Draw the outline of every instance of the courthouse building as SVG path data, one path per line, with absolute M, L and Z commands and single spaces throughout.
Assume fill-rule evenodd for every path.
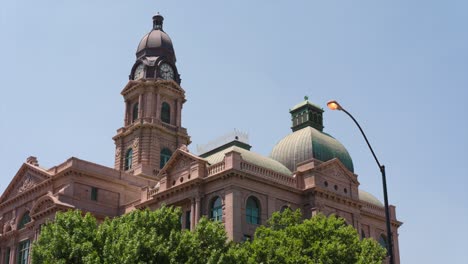
M 130 72 L 130 79 L 121 92 L 125 103 L 124 126 L 118 129 L 113 138 L 115 142 L 115 166 L 111 168 L 73 157 L 51 168 L 42 168 L 36 157 L 29 157 L 19 169 L 0 198 L 0 264 L 13 263 L 30 263 L 30 244 L 38 237 L 41 226 L 48 220 L 54 218 L 56 212 L 74 209 L 90 212 L 99 219 L 118 216 L 137 209 L 146 208 L 155 209 L 164 204 L 180 206 L 183 212 L 182 227 L 192 230 L 202 216 L 223 222 L 229 238 L 238 241 L 252 239 L 255 229 L 266 222 L 273 212 L 288 208 L 301 210 L 306 219 L 320 212 L 328 215 L 332 213 L 344 218 L 346 222 L 356 228 L 361 236 L 374 238 L 382 244 L 386 244 L 385 214 L 383 204 L 372 195 L 360 189 L 358 177 L 354 171 L 352 159 L 343 145 L 323 130 L 323 109 L 306 99 L 289 109 L 292 122 L 291 133 L 278 141 L 268 157 L 251 151 L 246 134 L 236 131 L 222 141 L 207 145 L 197 154 L 189 152 L 190 137 L 186 128 L 181 126 L 183 104 L 186 100 L 176 62 L 176 57 L 171 39 L 163 29 L 163 17 L 157 14 L 153 19 L 153 29 L 141 39 L 136 52 L 136 60 Z M 396 218 L 395 207 L 390 206 L 391 222 L 396 263 L 399 263 L 398 228 L 401 224 Z M 289 120 L 278 121 L 285 126 L 291 125 Z

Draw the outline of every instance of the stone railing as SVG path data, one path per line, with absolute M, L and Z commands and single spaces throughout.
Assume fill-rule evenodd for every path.
M 209 167 L 208 168 L 208 176 L 210 176 L 218 173 L 224 170 L 225 168 L 225 163 L 224 161 L 213 165 Z
M 369 203 L 363 202 L 362 210 L 363 212 L 367 212 L 375 215 L 379 215 L 380 216 L 385 217 L 385 212 L 383 207 L 380 207 Z
M 272 180 L 278 183 L 293 187 L 296 187 L 296 179 L 291 176 L 285 175 L 253 164 L 243 161 L 241 161 L 240 166 L 241 170 L 269 180 Z

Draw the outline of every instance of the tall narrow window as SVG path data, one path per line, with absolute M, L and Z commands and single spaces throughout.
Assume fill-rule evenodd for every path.
M 133 105 L 132 112 L 132 123 L 136 121 L 138 119 L 139 105 L 140 104 L 136 103 Z
M 384 248 L 388 250 L 388 246 L 387 239 L 383 234 L 379 237 L 379 244 Z
M 172 153 L 169 149 L 165 148 L 163 148 L 160 153 L 160 168 L 162 169 L 166 163 L 167 163 L 170 158 L 172 154 Z
M 25 240 L 25 241 L 20 242 L 18 246 L 18 250 L 17 263 L 20 264 L 26 264 L 28 263 L 29 255 L 29 248 L 30 242 L 29 240 Z
M 161 111 L 161 121 L 169 124 L 170 122 L 170 106 L 167 102 L 163 102 L 162 104 Z
M 210 208 L 211 208 L 210 213 L 210 218 L 215 221 L 222 221 L 222 201 L 220 197 L 218 195 L 212 202 Z
M 249 197 L 247 201 L 246 208 L 246 217 L 247 223 L 254 224 L 260 224 L 260 211 L 259 204 L 257 199 L 253 197 Z
M 91 187 L 91 200 L 93 201 L 97 201 L 98 199 L 98 188 L 94 187 Z
M 5 255 L 4 263 L 7 264 L 11 263 L 10 262 L 10 250 L 9 246 L 6 250 Z
M 186 211 L 185 218 L 185 228 L 189 230 L 190 230 L 191 226 L 191 211 Z
M 133 152 L 132 148 L 131 148 L 129 149 L 128 149 L 125 156 L 124 165 L 124 170 L 128 170 L 132 168 Z
M 26 212 L 22 217 L 19 222 L 18 225 L 17 229 L 19 230 L 20 229 L 24 228 L 26 224 L 30 222 L 31 220 L 29 213 L 30 212 Z

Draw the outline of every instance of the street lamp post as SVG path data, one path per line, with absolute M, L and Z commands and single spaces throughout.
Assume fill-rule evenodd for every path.
M 354 122 L 358 127 L 364 138 L 378 166 L 380 170 L 382 177 L 384 200 L 386 220 L 387 237 L 388 243 L 388 254 L 390 257 L 390 264 L 394 264 L 393 245 L 390 218 L 388 199 L 386 181 L 385 166 L 380 164 L 364 132 L 359 124 L 353 116 L 341 106 L 338 102 L 333 100 L 327 103 L 328 108 L 332 110 L 339 110 L 345 112 Z

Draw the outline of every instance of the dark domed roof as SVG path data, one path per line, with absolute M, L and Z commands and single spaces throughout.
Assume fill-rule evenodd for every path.
M 270 157 L 280 162 L 292 171 L 296 171 L 296 165 L 301 162 L 309 160 L 313 158 L 324 162 L 337 157 L 349 171 L 353 172 L 354 170 L 352 160 L 348 152 L 340 142 L 329 135 L 314 128 L 309 126 L 307 126 L 288 135 L 277 143 L 271 152 Z
M 138 46 L 136 54 L 137 59 L 146 56 L 164 56 L 172 62 L 175 63 L 176 59 L 174 50 L 172 42 L 168 34 L 163 31 L 163 22 L 164 18 L 159 14 L 153 17 L 153 27 L 152 31 L 146 34 L 141 40 Z

